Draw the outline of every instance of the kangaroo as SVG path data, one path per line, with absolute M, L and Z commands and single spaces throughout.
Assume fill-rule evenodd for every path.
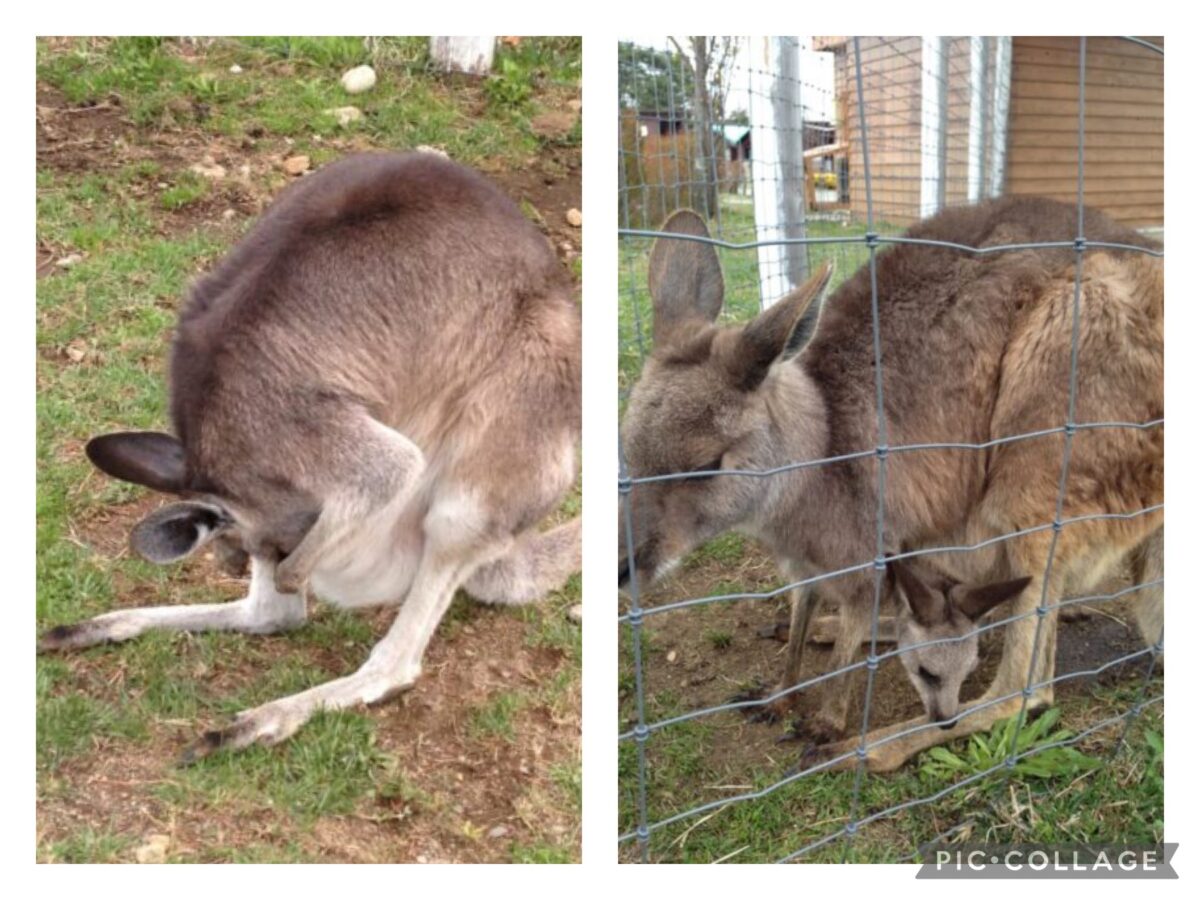
M 893 770 L 920 749 L 982 729 L 1017 712 L 1031 671 L 1035 706 L 1051 704 L 1057 604 L 1069 588 L 1086 590 L 1124 556 L 1161 537 L 1162 510 L 1129 516 L 1163 501 L 1162 428 L 1076 428 L 1062 518 L 1118 514 L 1060 526 L 1051 571 L 1046 572 L 1064 454 L 1076 257 L 1071 247 L 970 254 L 946 247 L 902 244 L 877 252 L 876 276 L 887 445 L 985 441 L 1053 428 L 1049 435 L 978 449 L 935 449 L 886 454 L 885 546 L 919 548 L 964 544 L 1038 528 L 969 553 L 938 553 L 937 566 L 960 582 L 977 584 L 1031 577 L 1029 585 L 1012 596 L 1003 659 L 981 709 L 960 714 L 951 729 L 923 728 L 924 718 L 870 732 L 867 764 L 874 771 Z M 652 249 L 649 269 L 654 348 L 631 395 L 622 427 L 634 537 L 631 555 L 621 551 L 619 579 L 650 582 L 689 550 L 731 528 L 749 535 L 771 551 L 789 582 L 848 568 L 848 573 L 821 581 L 820 590 L 840 611 L 834 664 L 848 666 L 869 631 L 874 608 L 876 535 L 878 445 L 870 270 L 864 266 L 813 310 L 831 274 L 828 267 L 744 326 L 715 326 L 723 301 L 723 279 L 715 251 L 702 241 L 661 238 Z M 1076 422 L 1150 422 L 1163 411 L 1163 280 L 1161 259 L 1134 251 L 1090 248 L 1082 257 Z M 906 236 L 982 247 L 1070 239 L 1077 232 L 1076 207 L 1040 198 L 1007 197 L 942 212 L 911 227 Z M 811 730 L 827 754 L 849 752 L 859 741 L 830 743 L 843 731 L 850 691 L 840 678 L 828 680 Z M 794 590 L 789 654 L 780 690 L 795 685 L 813 603 L 812 590 Z M 1088 239 L 1154 249 L 1155 243 L 1089 209 L 1082 224 Z M 863 452 L 865 456 L 758 477 L 719 475 L 721 469 L 758 470 Z M 706 237 L 704 221 L 692 211 L 679 211 L 662 226 L 665 232 Z M 1040 641 L 1035 611 L 1045 593 L 1051 607 Z M 689 478 L 637 481 L 670 472 L 697 473 Z M 1160 592 L 1144 590 L 1145 602 L 1161 604 Z
M 964 585 L 923 570 L 915 564 L 893 559 L 887 566 L 899 601 L 896 628 L 899 657 L 931 720 L 944 728 L 954 727 L 962 684 L 978 665 L 978 622 L 991 610 L 1021 593 L 1033 579 L 1029 576 L 983 585 Z
M 251 575 L 247 597 L 228 603 L 123 609 L 48 631 L 39 644 L 43 652 L 130 639 L 150 629 L 276 633 L 305 623 L 307 593 L 339 606 L 399 605 L 394 623 L 357 672 L 240 713 L 230 726 L 205 733 L 184 755 L 190 761 L 218 749 L 282 742 L 317 711 L 381 702 L 414 685 L 426 646 L 459 586 L 484 603 L 526 604 L 558 586 L 581 567 L 580 519 L 543 532 L 536 529 L 573 484 L 580 420 L 580 314 L 568 279 L 548 244 L 511 201 L 478 173 L 430 154 L 361 154 L 333 163 L 285 190 L 213 272 L 198 281 L 182 309 L 170 356 L 170 412 L 175 434 L 124 432 L 95 437 L 85 448 L 90 461 L 110 476 L 183 498 L 152 513 L 131 530 L 132 549 L 157 564 L 182 559 L 215 538 L 226 546 L 220 556 L 236 568 L 248 557 Z

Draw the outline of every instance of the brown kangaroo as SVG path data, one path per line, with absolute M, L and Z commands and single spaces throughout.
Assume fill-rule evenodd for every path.
M 205 734 L 188 754 L 285 740 L 316 711 L 382 701 L 414 684 L 424 650 L 458 587 L 490 603 L 525 603 L 556 587 L 580 566 L 580 520 L 543 533 L 536 528 L 572 486 L 580 420 L 580 318 L 569 281 L 545 240 L 510 200 L 480 175 L 434 155 L 358 155 L 334 163 L 286 190 L 211 275 L 199 280 L 182 311 L 170 358 L 173 433 L 115 433 L 92 439 L 86 451 L 96 466 L 115 477 L 184 498 L 153 513 L 132 530 L 132 545 L 144 558 L 163 563 L 182 558 L 215 537 L 231 546 L 224 555 L 235 563 L 247 554 L 253 571 L 247 597 L 231 603 L 123 609 L 46 633 L 41 650 L 62 650 L 131 638 L 149 629 L 276 632 L 306 621 L 305 590 L 340 606 L 400 605 L 394 623 L 359 671 L 239 714 L 231 727 Z
M 1066 523 L 1061 529 L 1048 582 L 1046 569 L 1064 454 L 1076 257 L 1071 247 L 972 254 L 945 247 L 902 244 L 877 252 L 877 288 L 887 444 L 984 441 L 1055 428 L 1050 435 L 979 449 L 932 449 L 886 455 L 885 542 L 889 550 L 958 546 L 1041 526 L 1042 530 L 929 561 L 958 582 L 979 585 L 1031 577 L 1031 584 L 1013 595 L 1009 615 L 1030 614 L 1007 626 L 1003 661 L 984 699 L 998 702 L 959 717 L 951 729 L 925 728 L 888 740 L 923 723 L 918 719 L 870 733 L 869 767 L 892 770 L 922 748 L 979 730 L 1018 711 L 1031 667 L 1035 686 L 1053 677 L 1056 614 L 1051 608 L 1038 647 L 1035 608 L 1095 583 L 1126 553 L 1161 567 L 1162 512 Z M 633 479 L 673 472 L 699 472 L 691 478 L 634 483 L 629 499 L 634 531 L 632 560 L 622 551 L 620 578 L 650 582 L 687 551 L 734 528 L 762 542 L 790 581 L 861 565 L 876 557 L 877 427 L 870 274 L 866 266 L 840 286 L 814 315 L 829 269 L 742 326 L 715 326 L 723 300 L 722 274 L 710 244 L 665 238 L 655 242 L 649 269 L 656 345 L 631 396 L 623 424 L 624 452 Z M 1083 257 L 1075 422 L 1150 422 L 1163 412 L 1163 260 L 1134 250 L 1088 249 Z M 1131 513 L 1161 504 L 1163 487 L 1162 428 L 1075 429 L 1062 518 Z M 1009 197 L 945 211 L 910 228 L 907 236 L 982 247 L 1073 238 L 1077 208 L 1045 199 Z M 838 668 L 851 664 L 871 626 L 876 575 L 869 567 L 819 583 L 822 595 L 835 602 L 842 619 L 834 651 Z M 795 685 L 813 602 L 811 589 L 794 592 L 788 663 L 779 690 Z M 831 678 L 811 734 L 827 742 L 844 730 L 850 685 Z M 1087 209 L 1083 232 L 1089 239 L 1156 249 L 1150 240 Z M 862 451 L 866 457 L 757 477 L 711 474 L 721 469 L 760 470 Z M 669 233 L 708 234 L 697 214 L 681 210 L 663 226 Z M 1052 703 L 1052 685 L 1035 689 L 1032 705 Z M 829 755 L 856 748 L 858 739 L 823 747 Z M 1161 609 L 1161 591 L 1143 590 L 1146 602 Z M 949 712 L 926 701 L 934 716 Z

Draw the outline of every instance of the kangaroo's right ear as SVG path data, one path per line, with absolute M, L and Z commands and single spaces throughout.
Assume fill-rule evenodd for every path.
M 719 261 L 713 245 L 704 242 L 661 237 L 656 239 L 650 255 L 648 281 L 653 304 L 653 338 L 656 344 L 668 341 L 680 324 L 688 320 L 714 321 L 722 308 L 724 285 Z M 692 210 L 678 210 L 660 227 L 662 232 L 708 238 L 709 233 L 703 219 Z
M 86 446 L 86 454 L 93 464 L 103 472 L 118 479 L 169 493 L 180 493 L 186 484 L 186 463 L 182 444 L 173 436 L 156 432 L 120 432 L 91 439 Z
M 930 627 L 944 621 L 946 617 L 945 599 L 942 593 L 931 588 L 907 565 L 898 559 L 888 563 L 888 570 L 894 577 L 900 596 L 920 625 Z
M 150 514 L 133 528 L 130 539 L 131 546 L 138 555 L 151 562 L 162 564 L 176 561 L 189 555 L 233 522 L 220 507 L 201 502 L 181 502 L 167 505 Z

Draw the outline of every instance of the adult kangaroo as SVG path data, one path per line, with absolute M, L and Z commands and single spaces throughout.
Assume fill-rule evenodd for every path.
M 536 529 L 573 484 L 580 419 L 580 316 L 570 283 L 547 242 L 502 192 L 473 171 L 430 154 L 360 154 L 332 164 L 286 189 L 219 266 L 196 284 L 182 310 L 170 358 L 170 410 L 174 433 L 116 433 L 94 438 L 86 447 L 93 464 L 114 477 L 184 498 L 151 514 L 132 530 L 132 547 L 153 562 L 180 560 L 214 538 L 249 558 L 252 578 L 246 598 L 229 603 L 123 609 L 47 632 L 41 650 L 63 650 L 128 639 L 150 629 L 271 633 L 301 625 L 306 619 L 306 590 L 338 606 L 400 605 L 394 623 L 360 669 L 344 677 L 243 712 L 225 729 L 207 733 L 188 751 L 192 758 L 219 748 L 278 742 L 293 734 L 315 711 L 383 701 L 415 683 L 428 642 L 459 586 L 486 603 L 526 603 L 556 587 L 581 566 L 579 519 L 545 532 Z
M 975 444 L 1051 428 L 1052 434 L 979 449 L 930 449 L 887 454 L 884 539 L 889 553 L 976 542 L 1025 529 L 1040 529 L 966 553 L 943 553 L 931 560 L 957 584 L 991 585 L 961 607 L 908 592 L 918 626 L 933 627 L 933 609 L 965 635 L 987 607 L 1003 602 L 1021 619 L 1007 626 L 1003 660 L 980 710 L 961 714 L 945 695 L 926 709 L 944 729 L 918 719 L 871 732 L 868 763 L 873 770 L 892 770 L 920 749 L 984 728 L 1019 711 L 1031 671 L 1034 707 L 1051 703 L 1056 615 L 1050 608 L 1040 641 L 1034 641 L 1043 591 L 1051 604 L 1098 581 L 1127 553 L 1160 568 L 1162 510 L 1130 515 L 1163 502 L 1162 428 L 1075 428 L 1060 529 L 1051 572 L 1046 572 L 1064 455 L 1077 260 L 1071 246 L 974 254 L 943 246 L 900 244 L 877 252 L 876 278 L 887 445 L 960 441 Z M 695 471 L 691 478 L 635 482 L 630 497 L 634 539 L 632 558 L 622 553 L 620 577 L 651 581 L 692 548 L 728 529 L 738 529 L 763 543 L 790 581 L 871 563 L 876 554 L 878 435 L 870 273 L 865 266 L 833 292 L 815 315 L 829 268 L 743 326 L 715 326 L 723 301 L 722 274 L 711 244 L 661 237 L 652 250 L 649 269 L 655 347 L 629 400 L 622 433 L 631 477 Z M 1163 415 L 1163 260 L 1134 250 L 1087 249 L 1082 262 L 1075 422 L 1149 422 Z M 943 212 L 910 228 L 906 236 L 978 247 L 1071 240 L 1077 232 L 1077 208 L 1045 199 L 1009 197 Z M 820 582 L 820 591 L 841 610 L 835 653 L 838 668 L 851 663 L 870 627 L 876 574 L 869 567 Z M 829 744 L 843 730 L 851 691 L 843 679 L 830 679 L 812 733 L 828 753 L 849 751 L 858 743 Z M 788 661 L 779 689 L 794 686 L 813 602 L 810 590 L 795 592 Z M 1087 209 L 1082 228 L 1088 239 L 1154 249 L 1154 242 Z M 719 475 L 721 469 L 760 470 L 863 451 L 865 457 L 758 477 Z M 703 220 L 688 210 L 669 218 L 663 230 L 693 237 L 708 236 Z M 910 674 L 933 670 L 937 647 Z M 1161 607 L 1161 591 L 1143 590 L 1144 602 Z M 973 666 L 974 654 L 951 649 L 948 653 Z M 1113 513 L 1125 518 L 1069 520 Z

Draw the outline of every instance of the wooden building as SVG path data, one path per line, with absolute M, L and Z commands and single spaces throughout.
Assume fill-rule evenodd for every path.
M 901 227 L 942 207 L 1006 193 L 1043 195 L 1074 202 L 1076 195 L 1079 76 L 1079 38 L 1063 37 L 959 38 L 865 37 L 859 40 L 872 195 L 876 218 L 881 225 Z M 1163 220 L 1163 54 L 1118 37 L 1088 38 L 1085 72 L 1085 202 L 1134 227 L 1161 228 Z M 839 142 L 847 144 L 850 206 L 854 218 L 866 218 L 866 187 L 854 44 L 848 37 L 817 37 L 813 48 L 834 52 Z M 1162 37 L 1144 39 L 1162 47 Z

